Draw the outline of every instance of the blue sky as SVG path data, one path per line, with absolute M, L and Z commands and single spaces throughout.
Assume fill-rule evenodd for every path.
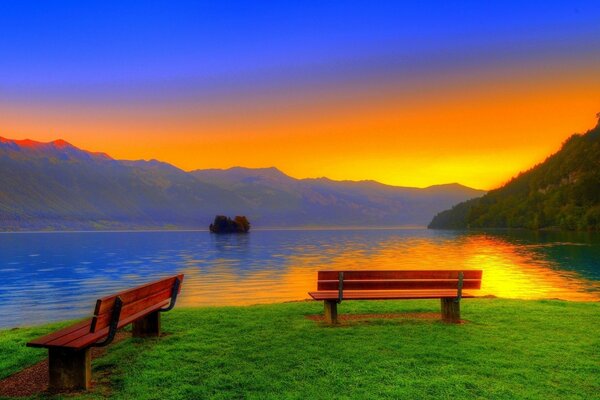
M 575 57 L 600 48 L 600 2 L 573 1 L 565 2 L 444 2 L 206 2 L 176 1 L 162 2 L 3 1 L 0 5 L 0 88 L 13 94 L 31 90 L 39 94 L 68 92 L 84 88 L 93 92 L 119 91 L 119 87 L 172 86 L 179 90 L 188 85 L 227 87 L 239 85 L 281 83 L 328 80 L 339 78 L 360 79 L 371 74 L 379 76 L 418 69 L 423 64 L 457 69 L 497 64 L 506 65 L 528 59 Z

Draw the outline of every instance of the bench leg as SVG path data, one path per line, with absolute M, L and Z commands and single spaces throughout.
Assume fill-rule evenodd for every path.
M 460 302 L 456 302 L 454 298 L 441 298 L 441 314 L 443 322 L 454 323 L 460 323 Z
M 75 350 L 56 348 L 49 348 L 49 391 L 84 390 L 89 389 L 91 380 L 91 352 L 90 348 L 82 350 Z
M 326 322 L 330 324 L 337 324 L 338 322 L 337 311 L 337 301 L 324 301 L 324 317 Z
M 133 337 L 155 337 L 160 335 L 160 319 L 161 312 L 156 311 L 134 322 L 132 332 Z

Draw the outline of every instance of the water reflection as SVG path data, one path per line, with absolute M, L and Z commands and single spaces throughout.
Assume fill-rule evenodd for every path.
M 484 269 L 482 294 L 518 298 L 558 298 L 572 300 L 600 301 L 600 237 L 596 234 L 511 232 L 470 233 L 418 230 L 306 231 L 255 231 L 248 235 L 219 236 L 200 232 L 78 233 L 26 234 L 0 234 L 0 326 L 6 327 L 88 315 L 96 297 L 167 275 L 183 271 L 186 275 L 181 301 L 182 305 L 217 305 L 262 303 L 304 299 L 315 286 L 316 271 L 320 269 Z

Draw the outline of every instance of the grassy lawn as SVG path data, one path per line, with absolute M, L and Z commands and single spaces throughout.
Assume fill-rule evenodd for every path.
M 93 361 L 94 379 L 99 382 L 93 391 L 81 396 L 86 398 L 157 399 L 283 399 L 378 398 L 401 399 L 583 399 L 599 398 L 600 388 L 600 303 L 580 303 L 557 301 L 528 301 L 497 299 L 469 299 L 462 302 L 462 316 L 470 322 L 462 325 L 448 325 L 432 319 L 386 319 L 354 320 L 332 328 L 304 317 L 322 312 L 322 303 L 307 302 L 245 307 L 199 308 L 180 308 L 163 315 L 163 338 L 148 340 L 128 339 L 110 346 L 107 355 Z M 6 376 L 45 357 L 46 351 L 24 347 L 25 341 L 48 331 L 49 327 L 0 331 L 0 376 Z M 340 313 L 382 313 L 439 311 L 439 301 L 344 302 L 339 308 Z
M 27 328 L 18 328 L 6 330 L 0 330 L 0 379 L 4 378 L 26 367 L 36 363 L 47 357 L 47 351 L 42 351 L 25 347 L 26 343 L 31 339 L 50 333 L 65 326 L 69 325 L 69 322 L 62 322 L 37 327 Z

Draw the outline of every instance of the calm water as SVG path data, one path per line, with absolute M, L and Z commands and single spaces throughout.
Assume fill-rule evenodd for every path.
M 263 303 L 305 299 L 308 291 L 315 289 L 316 271 L 322 269 L 484 269 L 482 295 L 519 298 L 555 298 L 592 301 L 600 301 L 600 236 L 593 234 L 565 233 L 466 233 L 400 229 L 396 230 L 308 230 L 254 231 L 247 235 L 218 236 L 203 232 L 121 232 L 97 233 L 0 233 L 0 327 L 37 324 L 49 321 L 82 317 L 90 314 L 96 298 L 164 276 L 182 272 L 186 275 L 179 305 L 222 305 Z

